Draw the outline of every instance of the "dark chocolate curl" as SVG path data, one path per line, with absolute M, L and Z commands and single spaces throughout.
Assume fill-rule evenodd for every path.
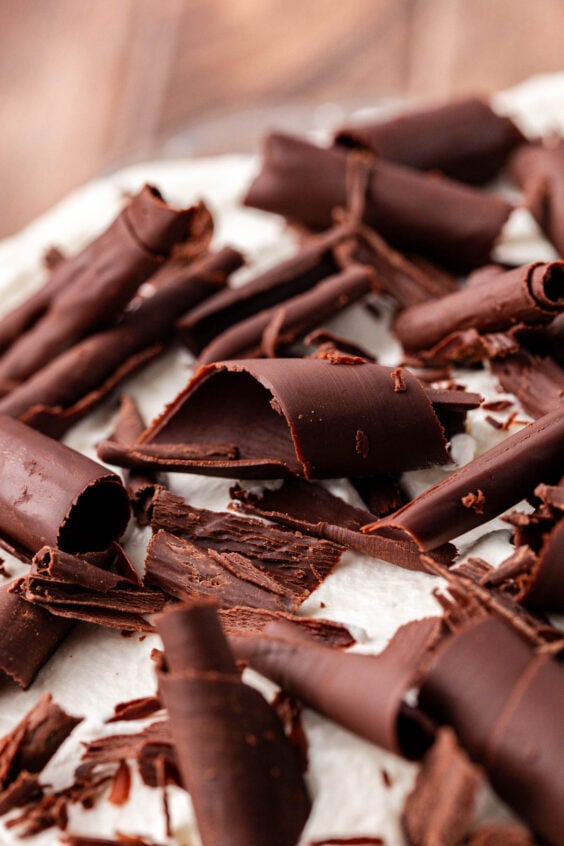
M 196 209 L 176 210 L 166 205 L 157 189 L 146 185 L 119 215 L 111 226 L 89 247 L 89 262 L 51 297 L 46 311 L 28 331 L 17 339 L 0 360 L 0 380 L 24 381 L 61 353 L 90 333 L 112 320 L 125 306 L 143 281 L 156 270 L 176 242 L 186 240 Z M 66 262 L 61 271 L 68 270 Z
M 395 247 L 424 255 L 452 268 L 463 270 L 487 263 L 496 239 L 511 210 L 510 204 L 499 198 L 435 175 L 429 175 L 379 159 L 374 159 L 369 166 L 368 182 L 362 218 Z M 266 138 L 262 170 L 251 186 L 245 200 L 246 205 L 277 213 L 313 229 L 323 229 L 331 224 L 333 209 L 347 206 L 347 153 L 336 148 L 323 149 L 297 138 L 280 134 L 272 134 Z
M 564 395 L 564 368 L 549 356 L 545 357 L 533 354 L 522 348 L 513 354 L 496 361 L 491 361 L 491 368 L 503 390 L 514 394 L 527 413 L 533 417 L 538 418 L 561 406 Z
M 481 284 L 477 283 L 437 300 L 416 305 L 403 311 L 395 322 L 394 330 L 404 349 L 410 352 L 429 349 L 452 333 L 474 328 L 481 334 L 506 331 L 515 326 L 535 326 L 549 323 L 559 311 L 564 311 L 564 262 L 554 262 L 549 264 L 537 263 L 498 274 Z
M 243 635 L 233 639 L 236 656 L 309 706 L 353 732 L 386 749 L 410 758 L 419 758 L 431 742 L 426 726 L 422 723 L 416 711 L 403 704 L 404 695 L 412 685 L 417 674 L 414 664 L 394 647 L 376 656 L 341 653 L 312 641 L 291 624 L 277 623 L 268 627 L 262 636 Z M 424 624 L 426 634 L 428 624 L 425 619 Z
M 564 406 L 562 402 L 558 408 L 529 425 L 453 473 L 447 478 L 390 516 L 364 527 L 363 531 L 380 533 L 389 537 L 410 537 L 424 550 L 429 550 L 495 517 L 524 498 L 530 496 L 541 481 L 556 482 L 564 475 Z
M 332 478 L 346 475 L 359 476 L 392 473 L 448 461 L 443 430 L 423 387 L 411 373 L 403 371 L 403 390 L 397 390 L 392 370 L 373 363 L 337 364 L 315 359 L 274 359 L 222 362 L 201 368 L 187 387 L 145 433 L 138 445 L 148 449 L 166 444 L 182 444 L 203 448 L 210 444 L 236 444 L 238 458 L 194 458 L 135 455 L 135 448 L 119 452 L 114 444 L 108 452 L 104 443 L 99 446 L 99 455 L 125 466 L 146 466 L 172 470 L 242 478 L 277 478 L 291 474 L 311 478 Z
M 21 556 L 30 557 L 43 546 L 50 545 L 72 553 L 105 549 L 124 532 L 129 518 L 129 505 L 126 492 L 119 477 L 85 456 L 8 417 L 0 417 L 0 454 L 2 458 L 2 478 L 0 484 L 0 537 Z
M 475 184 L 487 182 L 497 174 L 512 149 L 524 141 L 523 135 L 510 119 L 496 114 L 487 102 L 477 97 L 469 97 L 430 108 L 405 111 L 398 116 L 374 122 L 348 124 L 339 129 L 335 137 L 336 143 L 349 147 L 364 147 L 372 150 L 382 158 L 423 170 L 438 170 L 451 178 Z
M 126 311 L 122 320 L 114 326 L 92 335 L 60 355 L 0 401 L 0 412 L 20 419 L 56 438 L 96 406 L 123 380 L 165 348 L 172 341 L 172 331 L 175 319 L 188 308 L 211 294 L 224 284 L 227 276 L 243 262 L 241 254 L 227 246 L 217 253 L 209 254 L 190 264 L 178 259 L 169 260 L 151 280 L 156 289 L 151 297 L 138 301 L 137 306 Z
M 536 144 L 524 145 L 517 149 L 511 158 L 509 164 L 509 173 L 523 191 L 525 204 L 547 237 L 552 243 L 560 255 L 564 257 L 564 142 L 558 141 L 557 143 L 544 145 Z
M 159 691 L 169 714 L 170 724 L 183 782 L 191 797 L 203 846 L 295 846 L 309 814 L 310 803 L 300 771 L 298 757 L 285 735 L 279 717 L 258 692 L 243 684 L 234 666 L 227 644 L 221 645 L 221 628 L 214 609 L 177 606 L 156 618 L 156 625 L 164 643 L 166 663 L 159 672 Z M 215 645 L 207 658 L 200 644 L 210 641 Z
M 548 655 L 536 655 L 522 639 L 496 617 L 475 620 L 451 637 L 440 647 L 428 671 L 420 692 L 419 705 L 434 719 L 453 727 L 462 746 L 476 762 L 484 766 L 495 790 L 511 806 L 552 846 L 561 846 L 564 842 L 564 766 L 561 753 L 563 743 L 561 712 L 564 695 L 564 669 Z
M 275 357 L 279 347 L 290 344 L 307 334 L 310 330 L 324 322 L 368 293 L 376 282 L 373 271 L 366 267 L 352 265 L 342 272 L 319 283 L 311 290 L 291 298 L 279 305 L 263 311 L 236 324 L 222 333 L 201 352 L 198 361 L 200 365 L 222 360 L 238 358 Z

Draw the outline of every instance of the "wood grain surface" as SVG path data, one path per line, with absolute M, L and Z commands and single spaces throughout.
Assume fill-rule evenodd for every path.
M 12 233 L 80 183 L 125 163 L 160 154 L 202 153 L 249 149 L 268 114 L 277 108 L 304 122 L 319 104 L 336 103 L 347 107 L 400 97 L 440 98 L 471 91 L 492 91 L 515 83 L 534 73 L 562 70 L 563 0 L 341 0 L 35 0 L 0 0 L 0 178 L 1 182 L 0 235 Z

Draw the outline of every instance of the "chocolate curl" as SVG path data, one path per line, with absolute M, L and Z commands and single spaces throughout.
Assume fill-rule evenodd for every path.
M 365 147 L 385 159 L 422 170 L 439 170 L 446 176 L 473 184 L 480 184 L 493 179 L 503 165 L 510 151 L 525 139 L 510 118 L 497 115 L 485 101 L 475 96 L 453 101 L 437 107 L 407 111 L 396 117 L 375 122 L 347 124 L 339 129 L 335 136 L 335 142 L 346 147 Z
M 496 239 L 511 210 L 511 205 L 499 198 L 446 179 L 430 175 L 382 160 L 375 159 L 372 166 L 363 219 L 395 247 L 424 255 L 457 270 L 469 269 L 487 262 Z M 346 190 L 347 154 L 338 149 L 323 149 L 291 136 L 273 134 L 266 137 L 262 170 L 251 186 L 244 204 L 279 214 L 313 229 L 323 229 L 331 224 L 333 209 L 345 207 L 347 199 Z
M 334 275 L 342 269 L 341 253 L 352 236 L 350 224 L 334 226 L 326 232 L 308 238 L 299 251 L 289 259 L 277 264 L 241 286 L 227 288 L 221 291 L 177 321 L 176 328 L 181 340 L 195 356 L 216 337 L 234 325 L 289 298 L 296 296 L 309 290 L 326 277 Z
M 285 735 L 279 718 L 258 692 L 243 684 L 237 671 L 213 607 L 178 606 L 157 617 L 155 622 L 165 648 L 166 665 L 159 670 L 159 690 L 167 709 L 183 782 L 191 797 L 203 846 L 265 846 L 295 846 L 309 814 L 310 802 L 300 771 L 297 755 Z
M 483 283 L 477 283 L 443 297 L 439 300 L 416 305 L 403 311 L 395 322 L 394 331 L 406 351 L 411 352 L 429 350 L 449 336 L 472 328 L 481 334 L 506 331 L 516 326 L 522 327 L 548 324 L 558 312 L 564 311 L 564 262 L 532 264 L 506 272 L 500 272 Z
M 8 417 L 0 417 L 0 453 L 3 457 L 2 476 L 0 487 L 0 542 L 15 554 L 27 561 L 41 546 L 50 545 L 72 553 L 104 549 L 123 533 L 129 520 L 129 505 L 126 492 L 119 477 L 85 456 Z
M 266 627 L 276 622 L 284 621 L 302 629 L 306 635 L 326 646 L 334 648 L 347 648 L 355 644 L 356 640 L 345 626 L 339 623 L 321 618 L 300 617 L 283 611 L 270 611 L 242 606 L 238 606 L 228 609 L 220 609 L 218 613 L 225 633 L 229 636 L 238 636 L 251 633 L 256 634 L 263 632 Z
M 128 493 L 134 516 L 140 526 L 145 526 L 150 523 L 153 499 L 157 491 L 163 484 L 161 477 L 158 473 L 151 472 L 141 473 L 133 471 L 125 471 L 124 480 Z M 118 418 L 110 440 L 126 445 L 134 444 L 145 430 L 146 426 L 138 407 L 133 398 L 126 394 L 122 394 Z
M 38 776 L 67 737 L 82 720 L 67 714 L 53 701 L 50 694 L 46 693 L 37 701 L 35 705 L 12 730 L 0 740 L 0 814 L 4 814 L 16 807 L 24 804 L 41 792 Z
M 183 210 L 176 210 L 166 205 L 157 189 L 146 185 L 120 214 L 108 230 L 91 245 L 88 263 L 50 298 L 47 310 L 26 333 L 18 338 L 0 360 L 0 380 L 24 381 L 50 361 L 84 337 L 113 319 L 125 306 L 143 281 L 155 271 L 177 242 L 186 240 L 190 231 L 191 221 L 198 211 L 197 207 Z M 69 269 L 66 262 L 60 272 Z
M 564 238 L 563 234 L 564 220 L 564 143 L 560 141 L 551 145 L 532 144 L 519 147 L 509 160 L 509 173 L 522 190 L 524 204 L 529 210 L 547 237 L 552 243 L 560 255 L 564 255 Z
M 394 753 L 413 759 L 421 757 L 430 744 L 429 727 L 416 711 L 403 703 L 405 695 L 417 676 L 421 653 L 417 652 L 417 660 L 407 657 L 403 650 L 398 650 L 393 644 L 377 656 L 341 653 L 313 642 L 290 624 L 277 623 L 267 628 L 263 636 L 243 635 L 232 640 L 236 656 L 256 670 L 308 705 L 347 729 Z M 425 644 L 429 631 L 428 620 L 423 620 L 418 645 Z
M 375 532 L 387 537 L 411 538 L 423 550 L 429 550 L 493 518 L 532 493 L 541 480 L 556 481 L 564 474 L 564 416 L 561 406 L 505 440 L 458 470 L 392 515 L 364 527 L 364 532 Z
M 186 388 L 145 433 L 138 445 L 151 450 L 154 446 L 183 444 L 209 451 L 209 444 L 235 444 L 238 458 L 192 458 L 174 457 L 174 449 L 166 458 L 146 457 L 136 448 L 120 451 L 104 442 L 99 445 L 99 456 L 124 466 L 142 466 L 239 478 L 278 478 L 292 474 L 309 478 L 333 478 L 345 475 L 361 476 L 386 474 L 449 461 L 442 427 L 430 401 L 418 380 L 407 371 L 403 371 L 404 389 L 397 390 L 391 369 L 368 363 L 347 366 L 314 359 L 271 359 L 215 363 L 201 368 Z
M 29 687 L 41 669 L 62 642 L 72 627 L 72 622 L 62 618 L 55 617 L 41 607 L 27 602 L 12 591 L 14 583 L 0 587 L 0 671 L 25 690 Z
M 517 634 L 495 617 L 474 620 L 444 642 L 433 659 L 420 692 L 419 705 L 432 719 L 453 726 L 461 745 L 474 761 L 485 767 L 495 791 L 553 846 L 562 846 L 564 830 L 564 767 L 561 754 L 562 742 L 561 709 L 564 698 L 564 671 L 558 663 L 546 655 L 536 655 Z
M 172 340 L 173 325 L 178 315 L 225 284 L 227 276 L 242 264 L 243 259 L 239 252 L 227 247 L 216 253 L 206 255 L 189 265 L 178 259 L 167 261 L 152 279 L 155 289 L 153 296 L 139 301 L 137 307 L 128 309 L 119 323 L 86 339 L 59 356 L 0 401 L 0 412 L 19 418 L 54 437 L 59 437 L 72 425 L 92 410 L 122 381 L 161 352 Z
M 203 350 L 198 359 L 198 364 L 202 365 L 222 360 L 238 358 L 276 357 L 279 347 L 291 344 L 328 319 L 369 293 L 376 281 L 370 268 L 352 265 L 342 272 L 319 283 L 309 291 L 286 300 L 283 304 L 270 308 L 236 324 L 222 333 Z
M 317 537 L 329 540 L 377 559 L 381 559 L 411 570 L 429 571 L 416 544 L 407 538 L 395 539 L 364 534 L 361 530 L 363 526 L 373 521 L 374 514 L 352 506 L 322 487 L 299 479 L 284 480 L 282 487 L 272 490 L 266 488 L 259 494 L 244 489 L 237 485 L 230 489 L 230 496 L 237 501 L 237 507 L 248 513 L 256 515 Z M 455 551 L 451 544 L 433 551 L 433 556 L 446 566 L 452 564 Z
M 553 410 L 561 407 L 564 396 L 564 369 L 554 359 L 533 354 L 522 348 L 515 353 L 500 360 L 491 362 L 491 368 L 503 390 L 515 395 L 526 412 L 533 417 L 539 418 Z

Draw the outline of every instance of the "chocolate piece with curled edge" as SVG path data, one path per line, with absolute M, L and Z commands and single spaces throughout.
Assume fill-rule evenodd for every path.
M 43 546 L 48 545 L 73 553 L 105 549 L 122 534 L 128 523 L 130 511 L 126 492 L 120 479 L 104 467 L 79 453 L 8 417 L 0 416 L 0 452 L 3 456 L 2 479 L 0 486 L 0 541 L 26 561 Z
M 295 615 L 282 611 L 269 611 L 241 606 L 236 606 L 229 609 L 220 609 L 218 613 L 225 633 L 229 636 L 236 636 L 249 633 L 258 633 L 264 630 L 266 626 L 280 620 L 285 621 L 297 626 L 313 639 L 325 645 L 334 648 L 346 648 L 354 645 L 356 641 L 352 634 L 343 624 L 322 618 L 313 618 Z
M 504 391 L 514 394 L 527 413 L 536 419 L 561 406 L 564 399 L 564 367 L 549 356 L 536 355 L 522 348 L 512 354 L 491 362 L 491 369 Z
M 339 129 L 335 136 L 336 143 L 349 147 L 363 147 L 371 149 L 382 158 L 423 170 L 438 170 L 451 178 L 476 184 L 489 181 L 498 173 L 512 149 L 524 141 L 523 135 L 510 119 L 496 114 L 487 102 L 477 97 L 469 97 L 429 108 L 404 111 L 397 116 L 373 122 L 347 124 Z
M 348 729 L 388 750 L 412 759 L 420 758 L 431 743 L 431 727 L 414 708 L 404 704 L 404 696 L 417 679 L 428 645 L 435 642 L 438 618 L 428 618 L 410 624 L 407 636 L 410 648 L 406 649 L 401 632 L 397 641 L 392 640 L 387 648 L 378 655 L 345 654 L 317 644 L 289 623 L 274 623 L 261 636 L 243 635 L 231 639 L 236 656 L 314 709 Z
M 293 343 L 312 329 L 366 295 L 376 283 L 374 272 L 366 266 L 351 265 L 343 271 L 320 282 L 309 291 L 302 293 L 236 324 L 222 333 L 203 349 L 198 359 L 200 365 L 222 360 L 240 358 L 275 357 L 279 347 Z
M 395 322 L 394 331 L 406 351 L 412 352 L 430 349 L 452 334 L 474 329 L 482 334 L 506 331 L 516 326 L 524 327 L 547 324 L 560 312 L 564 311 L 564 262 L 532 264 L 488 277 L 487 283 L 477 283 L 433 301 L 412 306 L 401 313 Z
M 172 330 L 175 319 L 188 308 L 199 302 L 225 284 L 227 276 L 243 263 L 243 256 L 237 251 L 225 246 L 220 252 L 208 254 L 189 264 L 183 259 L 170 259 L 152 279 L 155 291 L 152 296 L 137 300 L 135 308 L 128 309 L 118 323 L 87 338 L 60 355 L 0 401 L 0 413 L 16 417 L 54 437 L 58 437 L 100 403 L 122 381 L 161 352 L 172 341 Z
M 561 140 L 556 143 L 538 144 L 529 144 L 519 147 L 511 157 L 508 168 L 509 173 L 523 191 L 523 202 L 560 255 L 564 257 L 564 144 Z
M 457 270 L 480 266 L 488 261 L 495 241 L 511 211 L 511 205 L 500 198 L 476 190 L 445 178 L 430 175 L 380 159 L 375 158 L 365 165 L 369 169 L 363 219 L 395 247 L 421 254 Z M 337 148 L 324 149 L 297 138 L 280 134 L 273 134 L 266 137 L 262 169 L 247 193 L 244 204 L 279 214 L 313 229 L 323 229 L 331 224 L 333 210 L 347 205 L 347 172 L 359 154 L 355 151 L 349 154 Z
M 564 831 L 564 766 L 562 758 L 562 731 L 561 710 L 564 699 L 564 669 L 548 655 L 537 654 L 514 632 L 496 617 L 475 619 L 442 643 L 428 668 L 420 691 L 419 706 L 433 719 L 453 727 L 461 745 L 473 760 L 485 768 L 495 790 L 552 846 L 562 846 Z
M 423 550 L 429 550 L 495 517 L 522 499 L 531 495 L 540 482 L 557 482 L 564 473 L 564 403 L 467 464 L 390 516 L 362 528 L 366 532 L 375 532 L 384 537 L 410 538 Z M 482 491 L 480 511 L 465 506 L 462 499 L 472 493 L 478 497 L 478 491 Z
M 338 364 L 316 359 L 271 359 L 214 363 L 201 368 L 185 389 L 143 435 L 136 447 L 121 450 L 114 444 L 109 452 L 104 441 L 99 446 L 99 455 L 123 466 L 133 467 L 142 466 L 239 478 L 276 478 L 293 475 L 309 478 L 333 478 L 345 475 L 360 476 L 393 473 L 449 461 L 442 426 L 426 391 L 411 373 L 403 371 L 406 390 L 396 391 L 391 369 L 373 363 Z M 202 458 L 159 457 L 158 448 L 166 445 L 183 444 L 206 451 Z M 212 457 L 209 445 L 228 443 L 237 446 L 238 458 Z
M 213 607 L 209 606 L 176 606 L 155 618 L 157 629 L 163 640 L 166 662 L 158 671 L 160 695 L 167 709 L 183 782 L 191 797 L 203 846 L 265 846 L 295 846 L 309 814 L 310 802 L 300 770 L 298 757 L 284 733 L 281 722 L 274 711 L 259 693 L 242 682 Z
M 167 205 L 156 188 L 146 185 L 131 201 L 106 231 L 87 249 L 88 261 L 79 260 L 79 269 L 50 297 L 45 311 L 28 330 L 18 337 L 0 359 L 0 380 L 24 381 L 61 353 L 93 331 L 113 320 L 125 306 L 143 281 L 156 270 L 177 242 L 186 240 L 194 217 L 198 215 L 199 207 L 177 210 Z M 72 261 L 62 264 L 61 274 L 69 274 L 72 270 Z

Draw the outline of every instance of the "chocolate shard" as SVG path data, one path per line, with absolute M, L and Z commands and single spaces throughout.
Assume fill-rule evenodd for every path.
M 403 811 L 402 822 L 410 846 L 425 846 L 432 843 L 438 846 L 463 846 L 472 828 L 476 809 L 477 796 L 483 777 L 478 767 L 472 764 L 458 745 L 454 734 L 450 728 L 443 728 L 438 731 L 434 744 L 424 758 L 412 792 L 407 796 Z
M 232 640 L 236 656 L 308 705 L 346 728 L 386 749 L 409 758 L 420 758 L 431 743 L 429 724 L 421 719 L 416 710 L 404 704 L 404 697 L 419 673 L 420 651 L 416 657 L 406 657 L 402 647 L 393 644 L 377 656 L 341 653 L 313 642 L 290 624 L 276 623 L 269 627 L 262 636 L 242 635 Z M 426 635 L 429 630 L 428 620 L 423 620 L 422 630 Z
M 88 262 L 81 256 L 78 261 L 79 269 L 72 273 L 72 262 L 65 262 L 60 273 L 73 274 L 49 299 L 47 309 L 26 332 L 15 340 L 0 360 L 0 380 L 24 381 L 61 353 L 93 331 L 113 320 L 125 306 L 143 281 L 155 271 L 177 242 L 185 241 L 189 235 L 192 218 L 197 214 L 197 208 L 177 210 L 167 206 L 158 190 L 147 184 L 131 201 L 108 229 L 87 249 Z
M 9 678 L 24 689 L 28 688 L 34 680 L 37 674 L 62 642 L 72 627 L 72 623 L 66 619 L 55 617 L 41 607 L 27 602 L 11 590 L 13 583 L 0 587 L 0 670 L 4 676 Z
M 473 329 L 482 334 L 504 332 L 513 327 L 548 324 L 559 311 L 564 311 L 564 262 L 536 263 L 497 274 L 485 284 L 474 284 L 429 303 L 421 303 L 403 311 L 395 321 L 394 331 L 406 351 L 415 352 L 432 348 L 452 333 Z
M 228 359 L 264 357 L 276 357 L 279 348 L 289 345 L 301 338 L 314 327 L 319 325 L 368 293 L 375 282 L 374 273 L 368 267 L 351 265 L 343 271 L 320 282 L 310 290 L 286 300 L 281 304 L 262 311 L 236 324 L 222 333 L 203 349 L 198 359 L 200 365 Z
M 453 727 L 460 743 L 474 761 L 484 766 L 494 789 L 548 844 L 561 845 L 564 822 L 562 799 L 564 788 L 564 769 L 560 752 L 562 744 L 561 705 L 564 695 L 564 669 L 548 655 L 537 654 L 514 632 L 494 616 L 473 620 L 441 644 L 431 663 L 420 691 L 419 706 L 433 719 Z
M 126 492 L 119 478 L 94 461 L 11 418 L 0 416 L 0 451 L 3 457 L 2 478 L 0 485 L 0 543 L 4 543 L 26 561 L 44 545 L 50 545 L 72 553 L 104 549 L 125 530 L 129 517 L 129 505 Z
M 290 258 L 272 267 L 240 286 L 227 288 L 217 293 L 206 302 L 198 306 L 177 321 L 176 328 L 181 341 L 196 355 L 216 337 L 234 325 L 265 309 L 272 307 L 287 299 L 308 291 L 324 278 L 338 273 L 342 264 L 340 253 L 344 245 L 353 235 L 349 224 L 335 226 L 322 234 L 308 238 L 299 251 Z
M 153 537 L 147 550 L 145 578 L 147 584 L 157 586 L 167 594 L 183 600 L 208 598 L 215 598 L 221 607 L 228 608 L 242 605 L 270 610 L 295 610 L 300 601 L 295 593 L 257 567 L 248 559 L 238 553 L 219 553 L 212 549 L 206 552 L 188 541 L 170 534 L 160 529 Z
M 462 270 L 481 265 L 488 261 L 494 243 L 512 207 L 503 200 L 447 179 L 424 174 L 413 169 L 375 158 L 360 164 L 369 173 L 362 217 L 364 222 L 376 229 L 394 247 L 421 254 L 449 267 Z M 251 186 L 245 200 L 246 205 L 277 213 L 313 229 L 323 229 L 330 225 L 333 209 L 347 206 L 347 172 L 356 166 L 358 152 L 348 153 L 338 149 L 323 149 L 297 138 L 280 134 L 271 134 L 265 140 L 262 170 Z
M 236 445 L 239 457 L 235 459 L 186 459 L 181 457 L 159 460 L 157 456 L 142 465 L 172 470 L 242 478 L 277 478 L 294 475 L 310 478 L 333 478 L 341 476 L 369 476 L 400 472 L 449 460 L 441 425 L 424 389 L 410 371 L 403 370 L 406 390 L 396 392 L 391 369 L 370 363 L 333 366 L 330 362 L 313 359 L 253 360 L 214 363 L 201 368 L 185 389 L 145 433 L 139 443 L 143 446 L 184 443 L 191 446 L 232 443 Z M 140 463 L 134 449 L 117 454 L 114 444 L 111 460 L 130 466 Z M 100 457 L 108 456 L 103 442 L 99 447 Z M 358 450 L 359 436 L 365 446 Z
M 281 487 L 273 490 L 266 488 L 260 493 L 244 489 L 236 484 L 229 492 L 241 510 L 273 521 L 319 538 L 323 538 L 370 556 L 384 560 L 407 569 L 429 571 L 416 544 L 407 537 L 398 539 L 366 534 L 361 531 L 362 527 L 373 522 L 374 515 L 370 512 L 351 506 L 322 487 L 299 479 L 286 479 Z M 453 562 L 455 549 L 448 544 L 433 551 L 433 556 L 444 565 L 449 566 Z
M 529 209 L 546 236 L 553 244 L 560 255 L 564 255 L 564 239 L 562 234 L 564 217 L 564 143 L 559 141 L 555 143 L 521 145 L 509 160 L 509 173 L 523 191 L 525 206 Z
M 247 606 L 236 606 L 229 609 L 220 609 L 218 612 L 223 629 L 228 636 L 262 632 L 268 625 L 278 621 L 285 621 L 299 627 L 311 638 L 325 645 L 335 648 L 347 648 L 357 642 L 348 629 L 340 623 L 320 618 L 299 617 L 288 612 L 251 608 Z
M 158 672 L 160 694 L 167 708 L 183 781 L 191 796 L 203 846 L 240 846 L 244 843 L 248 846 L 295 846 L 310 812 L 310 802 L 295 751 L 285 735 L 279 718 L 259 693 L 241 682 L 213 607 L 175 607 L 157 617 L 155 623 L 164 643 L 166 662 Z M 209 639 L 214 645 L 213 653 L 207 655 L 201 644 Z
M 538 418 L 561 406 L 564 399 L 564 368 L 549 356 L 544 356 L 533 354 L 522 348 L 513 354 L 498 361 L 491 361 L 491 368 L 503 390 L 514 394 L 527 413 L 533 417 Z
M 362 531 L 373 532 L 389 537 L 411 538 L 423 550 L 429 550 L 495 517 L 524 498 L 530 496 L 541 481 L 556 482 L 564 473 L 564 418 L 562 408 L 558 407 L 461 468 L 392 515 L 364 527 Z M 464 506 L 463 497 L 482 491 L 480 510 Z
M 335 142 L 344 146 L 367 148 L 385 159 L 423 170 L 440 171 L 448 177 L 478 185 L 491 180 L 499 172 L 511 150 L 524 141 L 523 135 L 510 119 L 496 114 L 486 101 L 477 97 L 469 97 L 426 109 L 418 109 L 402 112 L 398 116 L 373 122 L 347 124 L 336 131 Z
M 148 717 L 159 711 L 163 708 L 159 698 L 156 696 L 147 696 L 136 699 L 118 703 L 114 707 L 114 712 L 112 716 L 106 720 L 106 723 L 143 719 Z
M 155 498 L 152 525 L 154 530 L 163 529 L 170 533 L 177 535 L 206 550 L 215 550 L 221 553 L 236 553 L 243 556 L 261 569 L 280 581 L 302 601 L 311 593 L 332 570 L 339 560 L 343 551 L 342 547 L 326 541 L 305 537 L 299 532 L 283 530 L 258 520 L 227 512 L 217 512 L 195 508 L 179 497 L 165 490 L 160 490 Z
M 469 841 L 468 846 L 535 846 L 538 842 L 529 830 L 518 823 L 508 822 L 494 822 L 483 824 L 472 833 Z
M 0 815 L 26 803 L 41 791 L 39 783 L 39 775 L 45 766 L 67 737 L 83 719 L 69 715 L 53 702 L 51 695 L 47 693 L 42 696 L 12 731 L 0 739 Z
M 128 309 L 117 324 L 92 335 L 60 355 L 0 401 L 0 413 L 20 418 L 54 437 L 58 437 L 96 406 L 122 381 L 161 352 L 171 342 L 173 325 L 177 316 L 224 285 L 227 276 L 243 262 L 240 252 L 227 247 L 216 253 L 209 254 L 188 265 L 184 259 L 170 259 L 151 280 L 154 290 L 153 295 L 139 300 L 134 308 Z
M 158 488 L 163 486 L 163 481 L 158 473 L 148 471 L 144 473 L 132 471 L 125 471 L 124 480 L 128 493 L 134 516 L 140 526 L 145 526 L 150 524 L 153 499 Z M 115 427 L 109 439 L 128 446 L 134 444 L 146 428 L 146 424 L 142 417 L 138 407 L 133 398 L 124 393 L 121 397 L 119 412 Z

